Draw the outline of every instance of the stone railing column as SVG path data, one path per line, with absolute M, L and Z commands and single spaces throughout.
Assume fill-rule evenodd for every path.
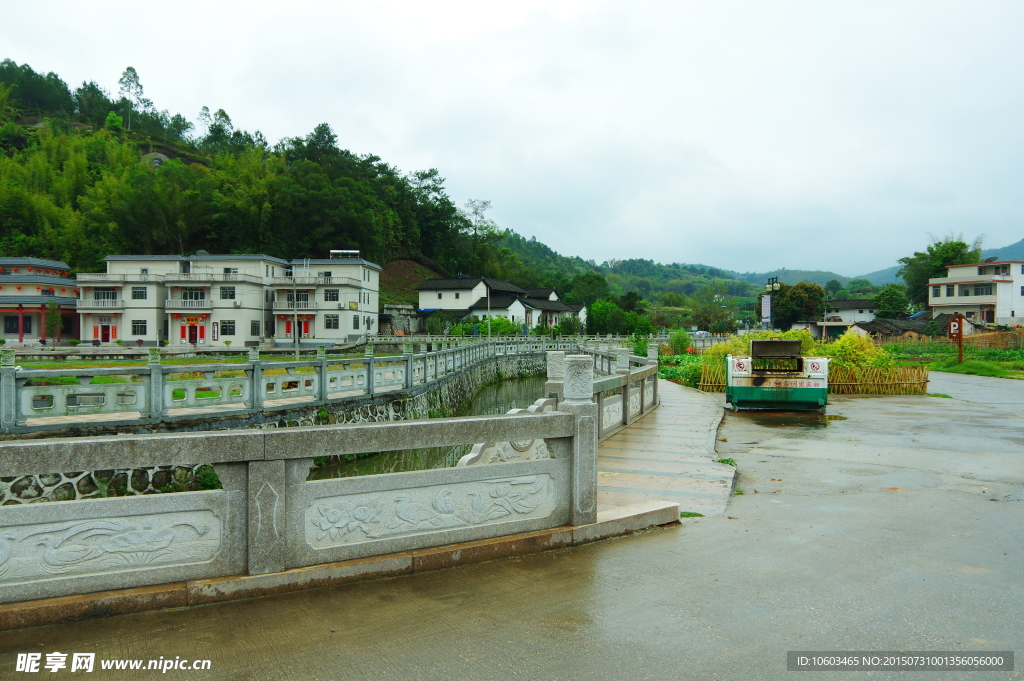
M 18 409 L 17 398 L 15 359 L 15 351 L 11 349 L 0 350 L 0 426 L 4 432 L 8 432 L 16 425 Z
M 415 353 L 415 345 L 411 343 L 403 343 L 404 375 L 404 389 L 409 390 L 413 387 L 414 379 L 414 368 L 413 361 Z
M 247 474 L 248 506 L 248 572 L 252 575 L 283 571 L 286 566 L 285 512 L 286 508 L 286 462 L 282 460 L 249 461 Z
M 149 371 L 148 415 L 155 419 L 161 419 L 164 414 L 164 379 L 159 348 L 149 348 L 147 352 L 147 364 Z
M 317 401 L 324 405 L 328 399 L 329 389 L 328 368 L 326 354 L 326 346 L 319 344 L 316 348 L 316 353 L 318 380 Z
M 652 343 L 648 345 L 647 358 L 647 365 L 657 365 L 659 356 L 659 347 L 657 343 Z
M 262 379 L 262 364 L 259 357 L 259 348 L 248 348 L 248 360 L 252 365 L 252 378 L 250 408 L 253 414 L 261 411 L 263 406 L 264 394 Z
M 571 413 L 576 417 L 572 457 L 572 486 L 570 523 L 575 526 L 596 522 L 597 514 L 597 451 L 598 443 L 597 420 L 597 406 L 593 401 L 593 358 L 587 355 L 570 355 L 565 358 L 563 390 L 565 399 L 559 406 L 560 411 Z
M 617 349 L 615 352 L 616 358 L 615 373 L 622 374 L 628 374 L 630 369 L 630 349 Z
M 371 398 L 374 394 L 374 348 L 372 344 L 367 343 L 365 348 L 366 378 L 366 389 L 367 393 Z
M 545 394 L 549 397 L 554 397 L 559 404 L 564 400 L 563 392 L 563 386 L 565 371 L 565 352 L 561 351 L 547 351 L 547 380 L 545 386 Z

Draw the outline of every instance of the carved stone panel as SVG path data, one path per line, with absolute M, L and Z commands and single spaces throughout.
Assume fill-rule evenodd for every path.
M 512 520 L 525 520 L 548 517 L 555 508 L 558 493 L 554 479 L 549 474 L 537 474 L 359 494 L 315 499 L 305 510 L 305 540 L 314 550 L 414 535 L 419 535 L 505 522 Z
M 615 397 L 605 399 L 603 406 L 602 421 L 603 428 L 606 430 L 618 427 L 622 421 L 622 400 L 621 396 L 613 396 Z
M 629 392 L 629 415 L 632 416 L 639 413 L 641 408 L 639 386 Z
M 185 566 L 212 561 L 221 549 L 222 537 L 222 521 L 212 510 L 194 510 L 122 517 L 98 518 L 0 528 L 0 587 L 22 583 L 91 575 L 129 572 L 148 568 Z

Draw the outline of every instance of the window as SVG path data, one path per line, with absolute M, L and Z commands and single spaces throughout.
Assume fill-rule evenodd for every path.
M 143 336 L 147 334 L 147 320 L 132 320 L 131 323 L 132 331 L 132 335 L 137 336 Z
M 226 274 L 238 274 L 238 268 L 226 267 L 224 268 L 223 269 L 223 273 Z
M 205 289 L 201 288 L 183 288 L 181 291 L 181 300 L 205 300 Z
M 44 296 L 55 296 L 55 290 L 52 288 L 44 288 L 40 290 L 40 294 Z
M 339 315 L 331 315 L 329 314 L 324 316 L 324 329 L 340 329 L 340 322 Z
M 234 300 L 236 296 L 235 287 L 222 286 L 220 289 L 220 299 L 225 300 Z
M 261 325 L 259 320 L 252 320 L 250 327 L 250 335 L 256 336 L 260 336 Z
M 455 299 L 459 299 L 460 298 L 460 294 L 461 293 L 457 292 L 455 294 Z
M 946 296 L 949 297 L 953 297 L 955 294 L 955 285 L 949 284 L 951 285 L 946 285 Z
M 359 315 L 353 315 L 353 329 L 358 331 L 359 327 Z
M 274 320 L 269 320 L 265 322 L 265 337 L 272 337 L 275 332 Z
M 230 336 L 234 336 L 236 332 L 236 326 L 234 320 L 222 320 L 220 324 L 220 331 L 221 335 Z
M 317 276 L 319 277 L 328 278 L 328 279 L 332 277 L 332 272 L 330 271 L 321 271 L 323 272 L 318 272 Z
M 960 290 L 960 296 L 970 296 L 971 294 L 971 289 L 970 287 L 965 285 L 961 285 Z
M 442 299 L 442 293 L 440 292 L 438 292 L 437 297 L 439 300 Z
M 116 289 L 110 288 L 94 288 L 94 300 L 117 300 L 117 293 Z
M 978 275 L 982 275 L 985 274 L 985 268 L 980 266 L 976 269 L 978 269 Z
M 132 300 L 147 300 L 147 287 L 132 287 Z
M 149 268 L 141 268 L 140 270 L 140 274 L 143 275 L 148 275 L 149 273 Z
M 864 310 L 859 308 L 858 313 L 864 313 Z
M 340 301 L 340 289 L 325 289 L 324 294 L 324 301 Z
M 4 321 L 4 332 L 8 334 L 18 333 L 18 316 L 5 316 Z
M 992 284 L 980 284 L 974 286 L 974 296 L 992 295 Z
M 190 262 L 186 261 L 181 263 L 181 273 L 190 273 Z
M 1021 286 L 1021 290 L 1020 292 L 1023 297 L 1024 295 L 1024 286 Z
M 939 286 L 933 286 L 932 289 L 932 297 L 941 297 L 941 287 Z

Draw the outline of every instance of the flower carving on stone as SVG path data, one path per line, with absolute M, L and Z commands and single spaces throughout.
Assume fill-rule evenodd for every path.
M 318 505 L 317 510 L 321 517 L 312 519 L 312 523 L 318 528 L 317 535 L 318 540 L 328 536 L 333 540 L 355 530 L 360 530 L 369 537 L 375 537 L 379 535 L 368 527 L 367 523 L 379 523 L 382 506 L 379 500 L 375 499 L 365 504 L 359 505 L 349 502 L 339 502 L 330 506 Z

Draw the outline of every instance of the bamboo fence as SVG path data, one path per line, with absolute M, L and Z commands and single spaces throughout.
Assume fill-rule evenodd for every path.
M 927 388 L 929 371 L 927 367 L 901 367 L 887 368 L 867 368 L 855 369 L 836 367 L 829 367 L 829 392 L 833 394 L 885 394 L 906 395 L 927 393 Z M 725 366 L 704 366 L 698 389 L 707 392 L 725 392 Z
M 987 332 L 964 335 L 963 342 L 965 347 L 973 347 L 981 349 L 992 349 L 1015 350 L 1024 348 L 1024 332 Z M 912 347 L 916 345 L 925 346 L 931 344 L 944 345 L 954 349 L 957 347 L 957 341 L 942 337 L 932 338 L 914 338 L 878 336 L 873 339 L 875 345 L 895 344 Z

